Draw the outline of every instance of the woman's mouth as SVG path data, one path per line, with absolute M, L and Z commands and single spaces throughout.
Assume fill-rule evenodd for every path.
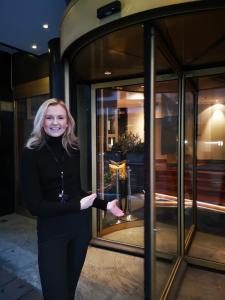
M 50 127 L 50 130 L 53 131 L 58 131 L 62 128 L 60 127 Z

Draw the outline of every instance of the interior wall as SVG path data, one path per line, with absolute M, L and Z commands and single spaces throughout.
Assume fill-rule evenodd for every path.
M 144 114 L 143 107 L 139 106 L 141 107 L 135 107 L 129 108 L 128 106 L 128 132 L 132 132 L 134 134 L 138 135 L 142 142 L 144 142 Z
M 198 160 L 225 160 L 225 138 L 224 140 L 225 134 L 225 105 L 221 104 L 215 104 L 210 106 L 206 105 L 199 106 L 199 112 L 198 119 L 199 117 L 198 132 L 199 132 L 198 139 L 198 148 L 197 156 Z

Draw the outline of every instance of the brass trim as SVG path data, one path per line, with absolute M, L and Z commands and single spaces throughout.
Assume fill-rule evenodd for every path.
M 99 235 L 102 239 L 104 236 L 104 235 L 108 234 L 125 229 L 136 227 L 143 227 L 144 225 L 144 221 L 142 220 L 139 220 L 131 222 L 126 222 L 119 224 L 111 225 L 110 227 L 103 229 Z
M 196 226 L 195 224 L 192 224 L 191 227 L 190 227 L 186 237 L 185 244 L 185 253 L 187 253 L 191 245 L 191 243 L 193 239 L 195 234 Z
M 93 238 L 90 242 L 91 245 L 95 247 L 98 247 L 103 249 L 107 249 L 113 251 L 127 254 L 132 255 L 139 257 L 144 258 L 144 249 L 140 247 L 133 245 L 129 245 L 121 243 L 114 241 L 107 240 L 97 237 L 99 238 Z
M 175 282 L 178 277 L 179 277 L 179 283 L 182 278 L 187 265 L 185 261 L 179 256 L 176 261 L 168 279 L 163 292 L 160 298 L 160 300 L 164 300 L 173 299 L 175 298 L 172 295 L 176 289 L 175 286 L 176 285 Z M 182 266 L 183 264 L 183 268 L 181 268 Z M 179 276 L 178 275 L 179 273 Z
M 189 256 L 185 256 L 185 260 L 188 264 L 209 269 L 216 271 L 220 271 L 225 272 L 225 264 L 213 261 L 205 260 L 206 259 L 197 258 Z
M 176 298 L 176 294 L 179 289 L 180 284 L 183 279 L 184 275 L 185 272 L 187 268 L 187 264 L 183 259 L 182 257 L 178 257 L 178 258 L 172 270 L 169 278 L 166 285 L 163 293 L 161 296 L 160 300 L 173 300 Z

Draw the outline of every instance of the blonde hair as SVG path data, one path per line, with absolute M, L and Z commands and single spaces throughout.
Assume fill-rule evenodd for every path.
M 33 125 L 33 129 L 28 140 L 27 141 L 25 147 L 30 148 L 28 149 L 41 148 L 45 143 L 45 132 L 43 128 L 44 121 L 47 110 L 49 106 L 61 105 L 65 110 L 66 112 L 68 125 L 63 135 L 62 140 L 62 145 L 67 152 L 68 154 L 69 152 L 69 148 L 73 148 L 76 149 L 79 147 L 78 143 L 78 139 L 75 135 L 75 122 L 69 110 L 63 101 L 60 100 L 56 98 L 53 98 L 46 100 L 39 108 L 36 114 Z

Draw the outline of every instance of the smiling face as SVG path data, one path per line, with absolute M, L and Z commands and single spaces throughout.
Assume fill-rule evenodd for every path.
M 55 105 L 49 105 L 47 109 L 43 125 L 44 130 L 47 135 L 54 137 L 58 137 L 62 135 L 65 131 L 68 126 L 67 115 L 66 110 L 59 104 Z

